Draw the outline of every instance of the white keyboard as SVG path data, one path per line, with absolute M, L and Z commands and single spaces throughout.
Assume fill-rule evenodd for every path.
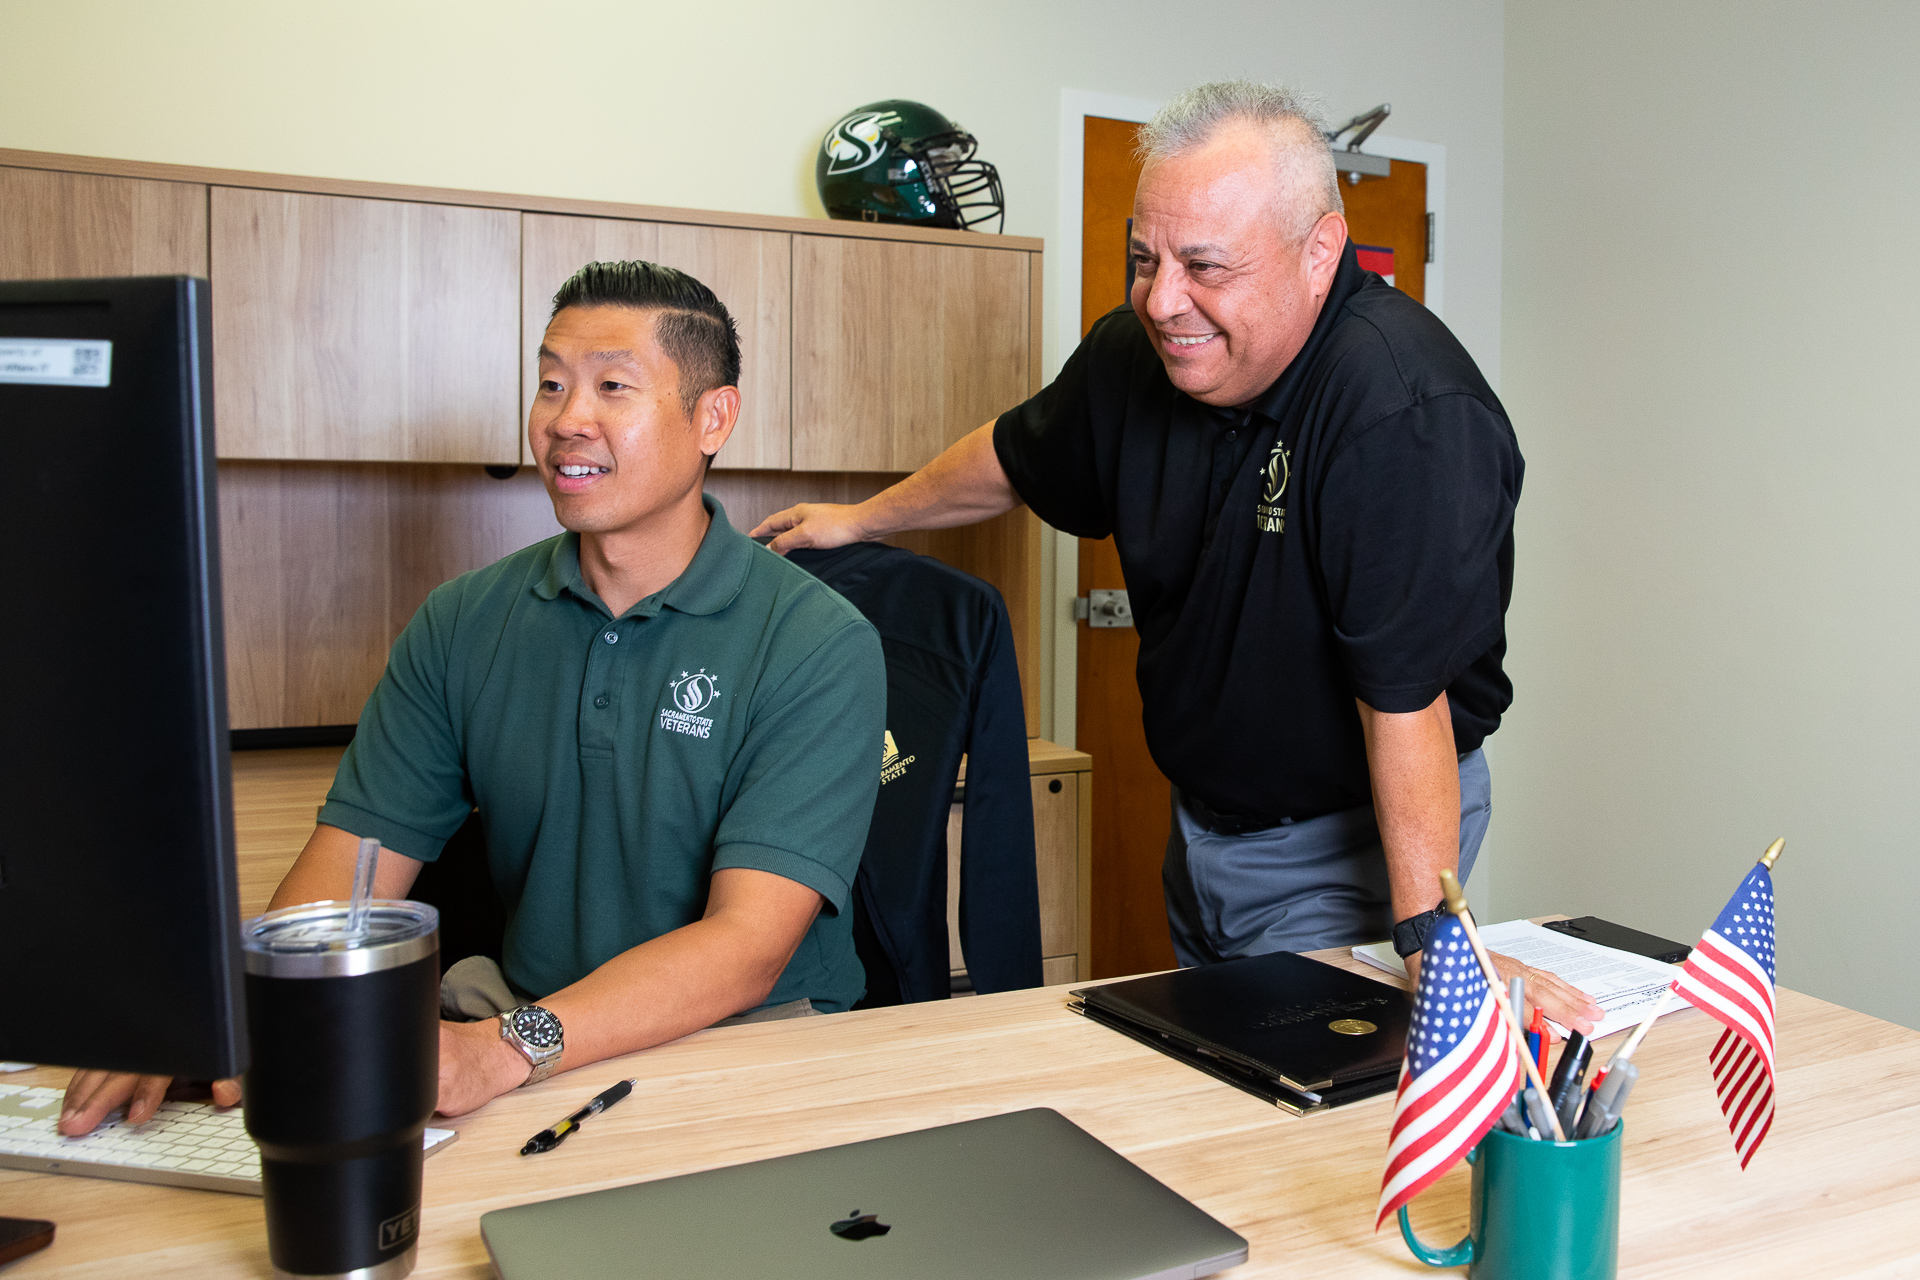
M 79 1138 L 64 1137 L 55 1130 L 64 1090 L 0 1083 L 0 1168 L 82 1175 L 254 1195 L 261 1195 L 259 1151 L 245 1129 L 240 1109 L 217 1110 L 210 1102 L 164 1102 L 151 1120 L 137 1127 L 126 1125 L 123 1112 L 115 1112 L 92 1132 Z M 422 1138 L 428 1155 L 456 1138 L 453 1130 L 428 1128 Z

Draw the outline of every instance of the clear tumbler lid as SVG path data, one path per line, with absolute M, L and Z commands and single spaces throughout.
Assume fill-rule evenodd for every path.
M 327 901 L 290 906 L 258 916 L 242 925 L 242 937 L 247 973 L 287 978 L 349 976 L 405 965 L 438 953 L 438 912 L 433 906 L 408 900 L 374 900 L 369 904 L 364 928 L 356 932 L 349 926 L 350 902 Z

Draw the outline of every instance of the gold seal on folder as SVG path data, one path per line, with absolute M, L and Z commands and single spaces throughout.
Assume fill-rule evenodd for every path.
M 1371 1034 L 1379 1029 L 1374 1023 L 1358 1019 L 1337 1019 L 1328 1024 L 1329 1029 L 1338 1034 L 1356 1036 Z

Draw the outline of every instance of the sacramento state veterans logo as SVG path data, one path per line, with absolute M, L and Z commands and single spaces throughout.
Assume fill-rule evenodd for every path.
M 716 677 L 702 668 L 693 673 L 681 672 L 679 678 L 670 682 L 668 692 L 672 707 L 662 707 L 658 726 L 663 730 L 705 739 L 710 737 L 714 721 L 698 713 L 708 710 L 721 695 Z
M 906 770 L 917 758 L 913 755 L 901 756 L 891 730 L 886 730 L 884 734 L 883 756 L 881 774 L 881 786 L 902 776 Z
M 882 112 L 855 112 L 836 123 L 823 139 L 823 148 L 829 160 L 828 176 L 858 171 L 877 161 L 886 149 L 881 136 Z
M 1261 532 L 1276 533 L 1284 532 L 1286 509 L 1281 505 L 1290 477 L 1290 452 L 1282 442 L 1276 441 L 1265 468 L 1265 481 L 1259 501 L 1256 506 L 1256 529 Z

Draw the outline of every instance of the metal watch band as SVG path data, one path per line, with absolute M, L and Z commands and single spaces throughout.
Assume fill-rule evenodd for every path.
M 1435 907 L 1397 923 L 1392 930 L 1392 941 L 1396 954 L 1403 959 L 1423 950 L 1437 922 L 1446 911 L 1445 901 Z
M 564 1028 L 555 1014 L 541 1006 L 529 1004 L 521 1006 L 500 1015 L 500 1034 L 502 1039 L 527 1058 L 530 1065 L 529 1075 L 516 1087 L 524 1087 L 541 1082 L 553 1072 L 564 1049 Z M 533 1011 L 551 1020 L 558 1034 L 554 1044 L 544 1047 L 532 1044 L 523 1037 L 515 1025 L 516 1016 L 528 1011 Z

